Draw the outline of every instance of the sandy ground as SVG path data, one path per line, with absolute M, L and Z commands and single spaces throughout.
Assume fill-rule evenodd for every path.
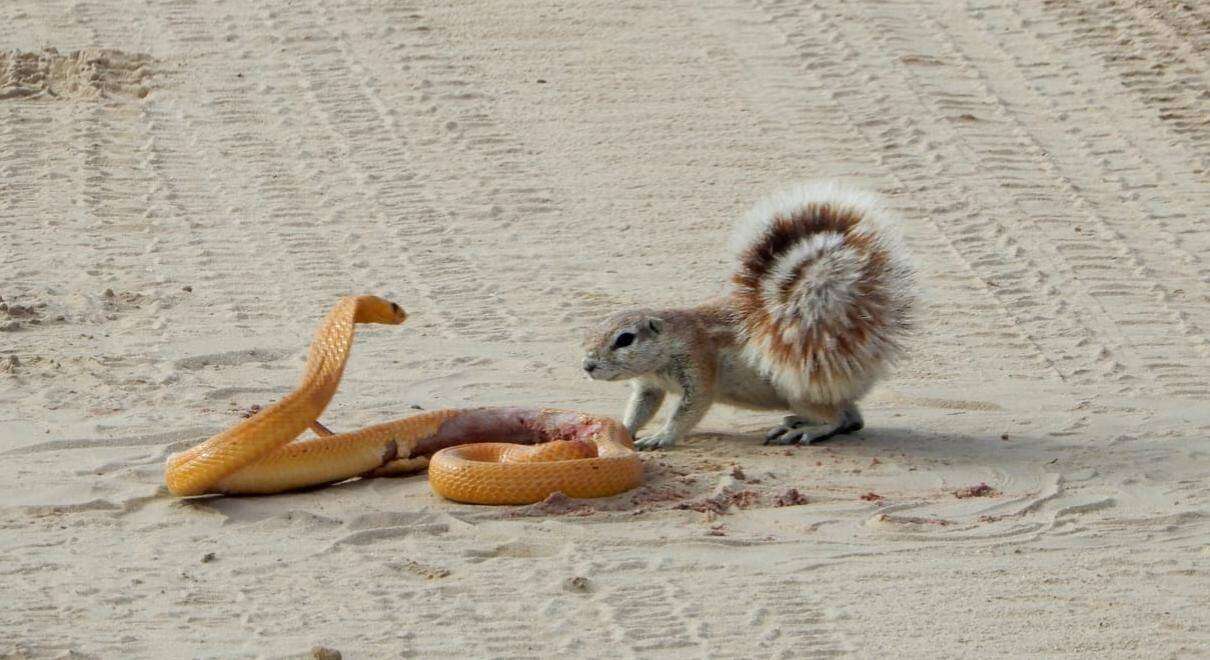
M 571 2 L 324 2 L 154 2 L 11 0 L 0 5 L 0 428 L 0 654 L 4 657 L 298 656 L 321 644 L 353 657 L 1015 656 L 1188 657 L 1210 655 L 1210 82 L 1210 5 L 1192 0 L 990 0 Z M 174 501 L 161 488 L 163 458 L 284 394 L 294 383 L 315 322 L 342 293 L 379 292 L 414 314 L 407 326 L 361 332 L 343 388 L 324 421 L 345 430 L 426 408 L 478 404 L 551 404 L 619 415 L 627 388 L 581 377 L 578 335 L 591 319 L 624 306 L 694 303 L 722 286 L 726 228 L 756 198 L 793 180 L 833 176 L 878 189 L 902 212 L 926 296 L 912 359 L 868 399 L 865 432 L 814 448 L 760 447 L 774 416 L 717 409 L 682 447 L 647 457 L 648 485 L 630 494 L 564 511 L 460 506 L 433 497 L 423 477 L 353 483 L 291 496 Z

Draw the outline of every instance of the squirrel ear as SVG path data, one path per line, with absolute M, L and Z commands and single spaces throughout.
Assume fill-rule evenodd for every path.
M 647 324 L 652 333 L 658 334 L 664 329 L 664 320 L 657 317 L 648 318 Z

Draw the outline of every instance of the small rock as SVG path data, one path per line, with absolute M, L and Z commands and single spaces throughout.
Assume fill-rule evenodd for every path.
M 539 84 L 543 84 L 547 83 L 547 80 L 539 78 L 535 81 Z
M 320 646 L 316 646 L 311 648 L 311 657 L 315 660 L 341 660 L 342 654 L 337 650 L 328 647 Z
M 588 593 L 591 589 L 591 584 L 587 577 L 575 576 L 566 579 L 563 584 L 563 589 L 566 591 L 580 593 Z
M 745 474 L 740 466 L 737 465 L 732 468 L 731 476 L 738 481 L 746 481 L 747 479 Z
M 108 288 L 102 293 L 103 297 L 109 299 L 113 299 L 116 295 L 112 288 Z
M 182 286 L 182 291 L 186 292 L 187 293 L 191 293 L 194 289 L 190 286 L 184 286 L 183 288 Z
M 214 561 L 216 558 L 216 554 L 213 552 L 209 552 L 204 554 L 200 561 L 203 563 L 208 563 Z

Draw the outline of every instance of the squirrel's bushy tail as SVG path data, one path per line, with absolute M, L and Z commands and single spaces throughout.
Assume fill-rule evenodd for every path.
M 758 203 L 737 227 L 731 244 L 740 264 L 731 281 L 747 356 L 788 395 L 819 404 L 839 404 L 859 398 L 900 354 L 903 340 L 911 325 L 910 313 L 914 301 L 912 269 L 895 231 L 895 218 L 871 195 L 834 184 L 809 184 L 791 189 Z

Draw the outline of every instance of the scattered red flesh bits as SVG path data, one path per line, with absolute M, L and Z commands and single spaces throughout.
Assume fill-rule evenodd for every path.
M 808 498 L 804 495 L 800 493 L 797 489 L 791 488 L 776 498 L 774 505 L 779 507 L 803 505 L 808 503 Z
M 996 491 L 984 482 L 977 485 L 967 487 L 959 489 L 954 492 L 955 497 L 959 498 L 982 497 L 988 497 L 996 495 Z
M 732 504 L 739 508 L 745 509 L 760 503 L 760 496 L 756 491 L 746 490 L 731 494 L 730 498 Z

